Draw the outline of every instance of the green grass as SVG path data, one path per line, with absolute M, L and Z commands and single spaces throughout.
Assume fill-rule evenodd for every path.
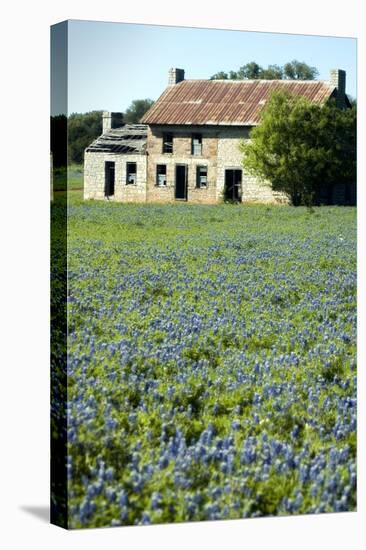
M 64 191 L 66 186 L 66 180 L 67 182 L 68 191 L 83 190 L 83 165 L 72 164 L 68 166 L 66 179 L 66 169 L 54 167 L 54 192 Z
M 69 520 L 72 527 L 245 517 L 354 510 L 356 505 L 355 467 L 356 369 L 356 209 L 327 206 L 313 209 L 272 206 L 121 204 L 82 200 L 81 191 L 69 192 L 68 260 L 69 264 L 69 455 L 72 465 Z M 162 499 L 158 507 L 151 503 L 156 493 Z

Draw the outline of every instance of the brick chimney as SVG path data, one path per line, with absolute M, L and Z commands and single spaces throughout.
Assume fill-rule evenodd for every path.
M 175 68 L 171 68 L 170 70 L 169 68 L 168 79 L 168 86 L 171 86 L 176 84 L 184 80 L 185 73 L 184 69 Z
M 102 116 L 103 126 L 103 135 L 107 130 L 111 129 L 116 128 L 123 126 L 123 113 L 112 112 L 104 111 Z
M 346 104 L 346 71 L 339 69 L 332 69 L 330 72 L 330 84 L 336 88 L 336 103 L 339 108 L 345 108 Z

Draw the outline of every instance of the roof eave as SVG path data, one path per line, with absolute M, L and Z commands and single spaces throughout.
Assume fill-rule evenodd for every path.
M 199 123 L 190 121 L 182 123 L 183 122 L 170 122 L 156 121 L 147 122 L 147 125 L 152 126 L 212 126 L 230 126 L 241 127 L 256 126 L 260 123 L 252 121 L 233 121 L 235 122 L 229 121 L 207 121 Z

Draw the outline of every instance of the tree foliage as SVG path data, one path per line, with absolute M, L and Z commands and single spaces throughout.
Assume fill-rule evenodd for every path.
M 329 188 L 335 183 L 354 183 L 356 179 L 356 108 L 342 110 L 337 108 L 334 99 L 323 105 L 315 104 L 303 97 L 295 96 L 283 91 L 274 92 L 262 113 L 260 125 L 252 129 L 249 140 L 242 142 L 240 147 L 244 154 L 243 165 L 247 171 L 271 183 L 273 190 L 287 192 L 290 196 L 294 204 L 311 204 L 317 200 L 321 185 Z
M 125 122 L 131 124 L 139 123 L 144 114 L 150 109 L 154 102 L 152 99 L 146 98 L 148 99 L 139 99 L 132 101 L 131 105 L 127 109 L 125 113 L 124 118 Z
M 93 111 L 86 113 L 72 113 L 67 119 L 65 115 L 51 117 L 51 149 L 53 153 L 53 161 L 55 166 L 64 166 L 68 163 L 83 163 L 84 157 L 84 151 L 91 143 L 95 139 L 102 134 L 102 111 Z M 147 110 L 151 107 L 154 101 L 150 99 L 139 99 L 133 101 L 123 116 L 122 124 L 127 123 L 138 123 Z M 66 152 L 69 153 L 66 160 Z
M 293 61 L 286 63 L 283 67 L 275 64 L 270 65 L 266 68 L 261 67 L 260 65 L 253 61 L 246 64 L 241 67 L 236 71 L 231 70 L 229 73 L 221 71 L 211 76 L 211 80 L 222 79 L 241 80 L 266 79 L 270 80 L 281 79 L 314 80 L 318 75 L 318 70 L 314 67 L 308 65 L 304 62 L 293 60 Z
M 318 76 L 318 72 L 316 68 L 308 65 L 304 62 L 300 62 L 296 60 L 292 60 L 294 61 L 285 64 L 283 68 L 284 78 L 292 80 L 314 80 Z
M 82 163 L 84 159 L 84 151 L 87 146 L 102 133 L 102 111 L 94 111 L 83 114 L 77 113 L 70 114 L 68 121 L 68 162 Z
M 231 79 L 237 79 L 237 73 L 234 71 L 230 71 L 230 76 L 229 78 L 229 74 L 223 71 L 218 71 L 220 72 L 216 73 L 209 78 L 212 80 L 226 80 L 230 78 Z

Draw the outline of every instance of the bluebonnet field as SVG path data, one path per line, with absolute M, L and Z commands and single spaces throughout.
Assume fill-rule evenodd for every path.
M 215 206 L 106 204 L 73 200 L 69 207 L 69 277 L 68 438 L 69 522 L 71 528 L 203 520 L 356 510 L 356 209 L 324 206 L 311 212 L 304 208 L 221 205 Z

